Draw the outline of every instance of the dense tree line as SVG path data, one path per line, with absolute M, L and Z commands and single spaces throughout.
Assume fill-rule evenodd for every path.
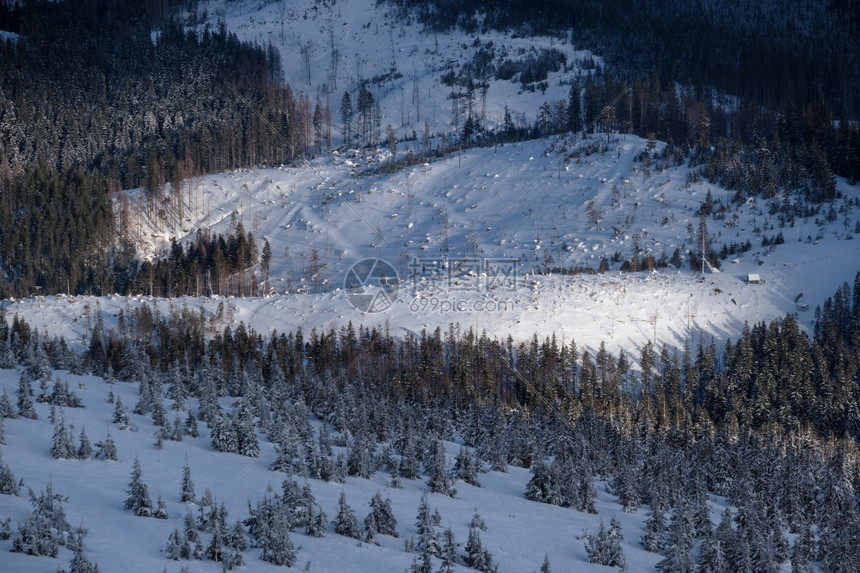
M 214 294 L 228 296 L 254 296 L 258 294 L 258 277 L 253 270 L 259 259 L 256 241 L 250 232 L 246 232 L 240 221 L 233 231 L 225 237 L 219 234 L 210 235 L 201 231 L 184 248 L 174 240 L 171 245 L 167 256 L 137 264 L 131 262 L 128 266 L 119 268 L 115 280 L 116 292 L 141 293 L 157 296 L 210 296 Z M 268 264 L 265 255 L 267 248 L 265 243 L 263 248 L 264 256 L 261 262 L 263 276 L 267 272 Z

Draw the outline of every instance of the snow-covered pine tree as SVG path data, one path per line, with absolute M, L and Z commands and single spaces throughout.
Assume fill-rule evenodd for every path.
M 456 495 L 456 488 L 453 484 L 448 471 L 446 455 L 444 447 L 441 441 L 436 440 L 432 447 L 433 454 L 431 463 L 429 469 L 429 474 L 427 484 L 432 492 L 453 497 Z
M 61 410 L 59 417 L 55 420 L 52 437 L 51 446 L 51 455 L 56 459 L 71 459 L 77 457 L 77 453 L 72 443 L 70 435 L 65 423 L 64 415 Z
M 214 422 L 211 433 L 211 441 L 214 449 L 221 452 L 234 453 L 238 453 L 239 449 L 239 441 L 235 431 L 235 427 L 226 415 L 221 414 Z
M 476 461 L 469 448 L 462 446 L 455 459 L 453 470 L 454 477 L 463 481 L 468 484 L 478 487 L 481 487 L 477 477 L 478 471 L 478 466 Z
M 347 502 L 345 493 L 342 489 L 338 503 L 338 514 L 333 522 L 335 533 L 347 537 L 357 539 L 361 539 L 361 530 L 357 519 L 353 511 L 349 506 Z
M 233 424 L 237 442 L 237 453 L 251 457 L 257 457 L 260 451 L 258 439 L 255 432 L 254 416 L 251 408 L 244 398 L 240 402 L 238 412 L 234 418 Z
M 33 405 L 32 399 L 33 391 L 29 379 L 22 373 L 19 379 L 19 385 L 16 393 L 18 414 L 20 417 L 32 419 L 37 419 L 38 417 Z
M 82 428 L 79 437 L 79 445 L 76 454 L 79 459 L 89 459 L 93 454 L 93 448 L 86 434 L 84 426 Z
M 453 573 L 456 564 L 458 560 L 458 551 L 459 545 L 457 542 L 452 529 L 448 527 L 443 531 L 442 538 L 442 547 L 440 557 L 442 561 L 442 566 L 439 573 Z
M 548 557 L 548 554 L 545 554 L 545 557 L 540 569 L 540 573 L 551 573 L 551 566 L 550 561 Z
M 490 553 L 483 546 L 479 529 L 476 527 L 470 527 L 467 542 L 465 548 L 465 552 L 464 561 L 467 566 L 485 573 L 493 573 L 497 571 L 498 567 L 494 562 Z
M 210 518 L 210 522 L 212 535 L 210 542 L 204 553 L 206 559 L 217 562 L 224 562 L 228 555 L 230 549 L 228 545 L 228 533 L 226 521 L 227 513 L 226 509 L 222 504 L 220 509 L 213 506 Z
M 616 567 L 626 570 L 626 562 L 621 545 L 623 538 L 619 521 L 614 516 L 609 529 L 606 528 L 602 519 L 600 525 L 597 535 L 587 535 L 585 543 L 585 547 L 589 562 L 605 566 Z
M 663 573 L 692 573 L 694 569 L 694 562 L 691 554 L 695 538 L 695 528 L 689 508 L 682 497 L 681 502 L 673 511 L 669 526 L 666 546 L 663 553 L 664 557 L 656 566 L 657 570 Z
M 808 573 L 812 570 L 809 564 L 815 558 L 815 544 L 810 525 L 808 523 L 801 526 L 790 552 L 791 568 L 792 573 Z
M 0 494 L 9 495 L 19 495 L 19 486 L 9 466 L 2 461 L 2 451 L 0 451 Z
M 96 445 L 97 450 L 95 456 L 102 459 L 116 461 L 117 459 L 117 451 L 115 443 L 109 431 L 108 432 L 105 438 L 102 442 L 97 442 Z
M 157 499 L 156 507 L 153 513 L 153 517 L 160 519 L 168 519 L 168 514 L 165 503 L 162 497 L 159 495 Z
M 191 546 L 193 546 L 192 553 L 195 559 L 201 558 L 197 555 L 198 551 L 202 552 L 202 548 L 200 545 L 200 538 L 197 530 L 197 526 L 192 510 L 188 508 L 183 519 L 183 539 Z
M 417 550 L 427 553 L 435 557 L 441 557 L 441 546 L 436 532 L 433 514 L 431 514 L 426 492 L 422 496 L 416 521 L 416 526 L 418 534 Z
M 164 554 L 167 559 L 177 561 L 189 558 L 183 556 L 182 548 L 186 543 L 183 539 L 178 528 L 175 528 L 170 534 L 164 549 Z
M 731 563 L 728 559 L 725 549 L 722 544 L 717 538 L 715 533 L 710 534 L 702 542 L 700 549 L 698 565 L 696 569 L 697 573 L 730 573 L 732 569 Z
M 377 491 L 370 502 L 371 512 L 374 516 L 375 521 L 378 533 L 395 537 L 398 537 L 397 528 L 397 521 L 393 514 L 390 498 L 382 499 L 381 494 Z
M 114 406 L 112 422 L 118 425 L 122 431 L 123 430 L 130 428 L 130 420 L 126 412 L 120 396 L 117 396 L 115 402 L 115 406 Z
M 70 535 L 76 538 L 74 543 L 68 543 L 73 552 L 73 556 L 69 566 L 68 573 L 99 573 L 98 565 L 91 563 L 87 557 L 83 539 L 85 532 L 79 528 L 77 532 Z
M 18 417 L 12 405 L 7 392 L 6 388 L 4 386 L 2 393 L 0 396 L 0 417 L 5 418 L 9 418 L 13 419 Z
M 423 553 L 414 555 L 412 563 L 409 569 L 409 573 L 433 573 L 433 565 L 430 553 L 424 552 Z
M 271 510 L 267 512 L 267 518 L 260 520 L 259 529 L 257 533 L 257 543 L 262 548 L 261 559 L 279 566 L 292 567 L 296 561 L 296 550 L 289 535 L 291 527 L 291 520 L 286 508 L 276 500 L 264 500 L 264 504 L 269 502 Z
M 526 486 L 525 495 L 526 499 L 533 501 L 561 506 L 565 504 L 565 498 L 561 490 L 554 467 L 542 460 L 535 458 L 532 464 L 532 476 Z
M 184 428 L 185 434 L 193 438 L 199 437 L 199 430 L 198 425 L 197 418 L 193 412 L 189 412 L 185 420 L 184 424 Z
M 180 490 L 180 501 L 182 502 L 196 504 L 196 496 L 190 468 L 186 458 L 186 462 L 183 469 L 183 473 Z
M 138 456 L 136 455 L 131 476 L 131 480 L 128 485 L 127 492 L 128 496 L 125 501 L 125 508 L 133 511 L 136 516 L 148 517 L 152 516 L 152 502 L 146 485 L 142 480 L 142 472 Z
M 319 538 L 324 537 L 327 530 L 327 514 L 318 506 L 310 508 L 311 513 L 305 528 L 305 534 L 311 537 Z
M 347 463 L 348 475 L 368 479 L 373 476 L 376 470 L 373 449 L 373 443 L 362 434 L 357 434 L 354 438 L 351 446 L 348 452 Z
M 665 547 L 666 531 L 665 515 L 661 506 L 657 505 L 656 507 L 652 507 L 646 520 L 645 525 L 645 530 L 641 542 L 642 545 L 647 551 L 660 554 Z
M 66 544 L 67 537 L 73 530 L 66 520 L 65 511 L 63 505 L 67 500 L 64 496 L 54 493 L 52 483 L 48 482 L 46 489 L 37 496 L 31 488 L 29 492 L 30 502 L 34 510 L 27 514 L 23 524 L 19 524 L 18 529 L 12 539 L 12 552 L 18 552 L 30 555 L 41 556 L 57 557 L 60 546 Z
M 470 527 L 473 527 L 485 532 L 487 531 L 487 525 L 485 521 L 476 507 L 470 522 Z

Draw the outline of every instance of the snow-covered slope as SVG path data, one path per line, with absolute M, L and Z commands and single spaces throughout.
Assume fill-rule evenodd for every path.
M 386 157 L 330 157 L 302 166 L 231 172 L 190 181 L 184 225 L 153 225 L 144 215 L 131 222 L 147 253 L 155 254 L 166 248 L 170 238 L 191 239 L 199 227 L 227 235 L 237 222 L 272 246 L 270 297 L 231 299 L 220 319 L 232 324 L 242 321 L 260 332 L 336 327 L 351 321 L 369 326 L 387 324 L 395 335 L 454 323 L 487 331 L 492 337 L 521 339 L 553 333 L 594 349 L 604 340 L 610 349 L 634 352 L 649 339 L 680 346 L 690 335 L 714 336 L 718 342 L 737 334 L 745 322 L 753 323 L 797 312 L 802 324 L 810 325 L 815 307 L 860 269 L 860 243 L 854 240 L 857 189 L 840 180 L 837 186 L 843 197 L 833 207 L 840 215 L 830 222 L 824 215 L 783 225 L 762 203 L 732 204 L 729 192 L 704 182 L 689 183 L 686 166 L 660 168 L 654 159 L 647 169 L 640 159 L 649 142 L 630 135 L 598 136 L 576 143 L 555 138 L 467 151 L 384 175 L 371 172 Z M 215 297 L 171 300 L 113 296 L 100 299 L 85 297 L 43 297 L 4 303 L 11 314 L 19 313 L 39 329 L 82 342 L 99 310 L 109 329 L 120 311 L 141 304 L 202 308 L 211 319 L 225 301 Z M 352 264 L 368 257 L 386 260 L 401 278 L 393 305 L 378 313 L 355 309 L 343 287 Z M 697 251 L 698 210 L 709 191 L 716 206 L 726 205 L 725 215 L 705 219 L 712 247 L 750 242 L 752 250 L 724 259 L 721 272 L 693 273 L 686 250 Z M 621 262 L 633 257 L 636 248 L 642 258 L 670 259 L 677 248 L 683 256 L 679 268 L 669 267 L 652 272 L 621 272 Z M 488 279 L 486 262 L 515 262 L 508 272 L 515 279 L 497 285 Z M 612 270 L 603 274 L 541 274 L 547 268 L 598 267 L 605 256 Z M 463 260 L 479 263 L 473 273 L 445 270 Z M 764 247 L 761 242 L 780 233 L 785 243 Z M 314 252 L 319 260 L 319 277 L 310 277 Z M 749 273 L 758 273 L 764 284 L 746 284 Z M 606 151 L 573 154 L 597 143 Z M 435 275 L 426 269 L 437 263 L 443 267 Z
M 222 22 L 242 40 L 276 48 L 281 53 L 285 78 L 295 93 L 305 93 L 313 102 L 318 98 L 332 110 L 335 131 L 340 129 L 339 112 L 343 92 L 350 92 L 355 107 L 359 85 L 365 83 L 380 107 L 382 128 L 390 124 L 399 138 L 422 134 L 426 121 L 435 135 L 461 128 L 464 117 L 455 126 L 451 95 L 454 89 L 441 81 L 442 76 L 451 72 L 459 74 L 479 51 L 497 65 L 507 60 L 515 63 L 538 57 L 543 50 L 553 50 L 565 58 L 564 65 L 550 75 L 537 91 L 523 90 L 519 75 L 504 81 L 489 79 L 486 94 L 477 96 L 475 115 L 492 129 L 502 124 L 506 108 L 516 118 L 534 122 L 540 102 L 567 99 L 571 81 L 602 65 L 601 59 L 571 42 L 547 37 L 521 37 L 493 32 L 465 34 L 458 30 L 443 34 L 427 34 L 419 23 L 391 14 L 387 4 L 369 0 L 332 1 L 302 0 L 283 2 L 248 0 L 214 0 L 199 4 L 198 18 L 213 26 Z

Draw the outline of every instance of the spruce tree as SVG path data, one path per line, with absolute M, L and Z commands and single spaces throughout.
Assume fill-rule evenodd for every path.
M 340 497 L 338 503 L 338 514 L 333 522 L 335 533 L 347 537 L 357 539 L 361 539 L 361 532 L 358 521 L 353 511 L 349 506 L 346 499 L 345 492 L 341 491 Z
M 51 456 L 57 459 L 71 459 L 77 457 L 77 453 L 71 441 L 68 430 L 65 424 L 65 418 L 62 414 L 55 420 L 51 445 Z
M 82 427 L 79 438 L 79 445 L 76 453 L 79 459 L 89 459 L 93 453 L 93 449 L 87 436 L 85 432 L 85 428 Z
M 463 446 L 456 457 L 453 469 L 454 476 L 468 484 L 478 487 L 480 486 L 477 476 L 478 470 L 478 466 L 476 461 L 469 448 Z
M 481 539 L 479 529 L 473 526 L 469 530 L 468 539 L 465 548 L 465 552 L 464 561 L 467 566 L 485 573 L 492 573 L 498 570 L 497 564 L 495 564 L 489 551 L 484 548 Z
M 196 496 L 193 482 L 191 476 L 191 471 L 186 459 L 186 463 L 183 469 L 183 475 L 180 490 L 180 501 L 182 502 L 196 504 Z
M 5 418 L 9 418 L 13 419 L 18 417 L 11 403 L 9 396 L 8 396 L 6 388 L 4 386 L 2 393 L 0 396 L 0 417 Z
M 85 547 L 83 541 L 84 531 L 79 530 L 71 535 L 77 537 L 74 543 L 69 543 L 74 547 L 70 547 L 73 551 L 73 556 L 69 566 L 68 573 L 98 573 L 99 569 L 97 565 L 92 564 L 86 556 Z
M 432 460 L 430 464 L 427 485 L 433 492 L 452 497 L 456 496 L 456 488 L 452 482 L 448 472 L 444 447 L 441 441 L 437 440 L 433 446 Z
M 23 374 L 19 377 L 19 383 L 16 395 L 17 397 L 17 404 L 18 414 L 20 417 L 32 419 L 37 419 L 38 417 L 31 398 L 34 393 L 30 384 L 30 380 Z
M 645 523 L 645 530 L 641 542 L 642 546 L 648 551 L 654 553 L 661 553 L 665 547 L 666 531 L 665 515 L 661 507 L 657 505 L 651 508 L 649 515 Z
M 165 557 L 170 560 L 178 561 L 188 557 L 183 557 L 183 553 L 182 548 L 185 543 L 178 528 L 175 528 L 170 534 L 164 550 Z
M 545 557 L 540 569 L 540 573 L 551 573 L 551 569 L 550 560 L 549 562 L 548 554 L 545 554 Z
M 605 566 L 616 567 L 626 570 L 626 561 L 620 544 L 623 539 L 620 522 L 618 522 L 617 518 L 613 517 L 610 528 L 606 529 L 602 520 L 596 536 L 590 535 L 586 537 L 585 547 L 589 562 Z
M 2 461 L 2 451 L 0 451 L 0 494 L 9 495 L 19 495 L 19 486 L 9 466 Z
M 117 461 L 117 451 L 115 443 L 109 431 L 108 432 L 104 440 L 96 443 L 97 450 L 95 457 L 101 458 L 105 460 Z
M 139 459 L 136 455 L 131 476 L 131 480 L 128 485 L 127 492 L 128 496 L 125 502 L 125 508 L 133 511 L 136 516 L 148 517 L 152 516 L 153 509 L 147 486 L 142 480 L 142 473 Z
M 440 570 L 441 573 L 452 573 L 457 562 L 458 558 L 458 545 L 452 529 L 449 527 L 444 530 L 442 537 L 442 546 L 440 558 L 442 559 L 442 566 Z
M 389 498 L 383 500 L 378 490 L 370 502 L 370 512 L 366 521 L 370 520 L 375 533 L 397 537 L 397 522 L 393 514 L 391 506 L 391 502 Z

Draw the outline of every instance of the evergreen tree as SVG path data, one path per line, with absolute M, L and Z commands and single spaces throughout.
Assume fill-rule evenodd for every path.
M 170 534 L 164 550 L 165 557 L 170 560 L 178 561 L 182 559 L 187 559 L 188 557 L 183 556 L 183 546 L 187 544 L 183 539 L 178 528 L 175 528 Z
M 733 570 L 727 554 L 721 542 L 717 539 L 715 534 L 711 534 L 705 538 L 701 546 L 699 562 L 696 571 L 699 573 L 729 573 Z
M 487 531 L 487 526 L 485 521 L 476 508 L 470 521 L 470 527 L 472 527 L 485 532 Z
M 361 535 L 361 531 L 356 517 L 353 511 L 348 505 L 344 491 L 342 491 L 338 503 L 338 514 L 333 522 L 335 533 L 344 536 L 356 539 L 360 539 Z
M 0 395 L 0 417 L 5 418 L 9 418 L 13 419 L 18 417 L 12 405 L 8 395 L 5 386 L 3 389 L 2 395 Z
M 77 457 L 77 453 L 72 443 L 66 426 L 64 417 L 61 412 L 61 416 L 55 420 L 51 445 L 51 452 L 53 458 L 60 459 L 71 459 Z
M 449 527 L 444 530 L 442 540 L 442 546 L 440 558 L 442 559 L 442 566 L 440 570 L 441 573 L 452 573 L 458 560 L 458 545 L 452 529 Z
M 415 555 L 409 569 L 409 573 L 433 573 L 433 568 L 430 553 L 424 552 L 419 555 Z
M 390 497 L 383 500 L 380 493 L 376 492 L 370 502 L 370 512 L 368 516 L 374 529 L 374 533 L 378 533 L 397 537 L 397 522 L 393 514 Z
M 94 457 L 115 461 L 117 460 L 117 451 L 115 443 L 109 431 L 104 440 L 96 443 L 97 451 Z
M 83 544 L 84 531 L 78 529 L 72 536 L 77 538 L 74 543 L 68 543 L 73 552 L 72 560 L 70 561 L 68 573 L 99 573 L 98 565 L 95 565 L 90 562 L 86 555 L 84 543 Z
M 540 573 L 551 573 L 551 567 L 550 562 L 548 556 L 548 554 L 545 554 L 545 556 L 544 560 L 540 569 Z
M 72 529 L 66 520 L 63 504 L 68 500 L 63 496 L 54 492 L 50 481 L 45 490 L 37 496 L 33 491 L 29 490 L 30 503 L 34 509 L 27 515 L 23 524 L 19 524 L 18 530 L 13 537 L 11 551 L 39 556 L 57 557 L 60 546 L 65 545 Z
M 115 403 L 113 414 L 112 422 L 120 426 L 120 430 L 130 429 L 130 420 L 126 412 L 120 396 L 117 396 Z
M 19 487 L 9 466 L 2 461 L 2 452 L 0 452 L 0 494 L 7 495 L 19 495 Z
M 93 449 L 83 427 L 82 426 L 81 432 L 79 438 L 79 445 L 76 454 L 79 459 L 89 459 L 93 454 Z
M 494 562 L 490 553 L 483 546 L 478 528 L 473 526 L 469 530 L 468 539 L 465 548 L 465 552 L 464 561 L 467 566 L 485 573 L 493 573 L 497 571 L 498 567 Z
M 153 513 L 153 517 L 160 519 L 166 519 L 169 517 L 166 509 L 166 505 L 164 501 L 160 495 L 157 500 L 156 508 Z
M 25 418 L 37 419 L 38 417 L 33 405 L 32 399 L 33 391 L 29 380 L 23 373 L 19 379 L 19 383 L 16 395 L 17 397 L 17 403 L 18 415 Z
M 433 446 L 433 450 L 432 461 L 430 465 L 427 485 L 433 492 L 452 497 L 456 496 L 456 490 L 450 478 L 447 467 L 445 451 L 442 442 L 437 440 Z
M 596 536 L 590 535 L 586 536 L 585 546 L 589 562 L 612 567 L 618 567 L 626 571 L 626 561 L 620 544 L 623 539 L 620 522 L 618 522 L 617 518 L 613 517 L 610 528 L 606 529 L 602 520 L 598 532 Z
M 183 469 L 183 473 L 180 491 L 180 501 L 193 504 L 196 503 L 196 496 L 193 482 L 191 476 L 191 471 L 186 459 L 186 463 Z
M 663 573 L 691 573 L 695 570 L 691 553 L 694 541 L 694 528 L 687 504 L 682 502 L 679 506 L 675 508 L 670 521 L 668 537 L 663 559 L 657 563 L 656 568 Z
M 665 516 L 661 507 L 658 505 L 650 510 L 649 515 L 645 523 L 645 531 L 641 542 L 643 547 L 648 551 L 655 553 L 661 553 L 665 547 L 666 531 Z
M 469 448 L 461 447 L 458 454 L 455 459 L 453 470 L 454 477 L 474 486 L 479 487 L 480 485 L 477 478 L 478 468 L 477 464 Z
M 131 476 L 131 480 L 128 485 L 127 492 L 128 496 L 125 502 L 125 508 L 133 511 L 136 516 L 148 517 L 152 516 L 153 511 L 151 498 L 149 496 L 148 488 L 142 480 L 142 473 L 139 460 L 136 455 Z

